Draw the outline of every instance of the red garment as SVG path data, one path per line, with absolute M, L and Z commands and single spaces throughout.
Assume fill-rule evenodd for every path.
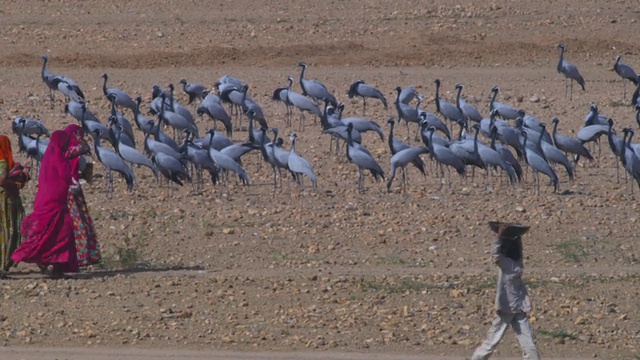
M 82 137 L 84 136 L 84 130 L 78 124 L 72 124 L 68 126 L 63 130 L 69 137 L 69 144 L 68 148 L 72 148 L 81 145 L 77 138 L 77 136 Z M 79 163 L 80 159 L 77 155 L 76 157 L 68 158 L 71 166 L 71 173 L 74 180 L 79 181 Z
M 57 265 L 59 270 L 66 272 L 78 272 L 73 227 L 73 223 L 67 205 L 67 194 L 72 183 L 71 164 L 64 154 L 69 145 L 69 137 L 64 131 L 55 131 L 51 136 L 49 144 L 41 162 L 38 189 L 34 203 L 34 211 L 22 221 L 21 230 L 23 241 L 11 257 L 15 263 L 22 262 L 36 263 L 42 265 Z

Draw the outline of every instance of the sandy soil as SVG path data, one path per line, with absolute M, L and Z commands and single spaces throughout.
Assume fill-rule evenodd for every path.
M 483 338 L 493 311 L 495 271 L 488 254 L 493 237 L 485 222 L 496 219 L 526 223 L 533 227 L 525 239 L 526 277 L 535 308 L 531 314 L 540 352 L 545 357 L 638 358 L 640 345 L 638 241 L 638 189 L 631 195 L 631 182 L 616 181 L 615 159 L 604 143 L 598 164 L 579 164 L 574 182 L 558 167 L 561 192 L 554 194 L 543 178 L 541 195 L 531 195 L 532 179 L 510 188 L 496 178 L 493 187 L 483 173 L 442 186 L 435 165 L 424 178 L 411 167 L 409 188 L 402 192 L 397 178 L 390 193 L 366 175 L 366 193 L 357 193 L 357 168 L 342 154 L 329 153 L 329 139 L 308 116 L 304 130 L 286 126 L 284 105 L 270 101 L 274 88 L 286 85 L 287 75 L 299 76 L 298 61 L 308 62 L 307 77 L 321 80 L 346 105 L 345 116 L 362 115 L 362 100 L 346 98 L 349 85 L 359 78 L 375 85 L 388 97 L 389 110 L 370 100 L 366 115 L 387 129 L 386 119 L 394 114 L 394 87 L 414 85 L 425 98 L 422 107 L 435 112 L 433 79 L 442 79 L 442 98 L 455 100 L 454 84 L 464 82 L 464 96 L 487 116 L 491 86 L 500 85 L 500 101 L 516 106 L 548 123 L 553 116 L 560 118 L 559 132 L 575 136 L 592 102 L 616 122 L 616 129 L 636 125 L 628 97 L 623 102 L 621 81 L 611 69 L 616 55 L 640 70 L 636 43 L 638 13 L 636 2 L 558 1 L 550 2 L 494 1 L 489 3 L 408 1 L 314 2 L 275 1 L 251 2 L 160 1 L 151 6 L 141 1 L 88 1 L 4 2 L 0 11 L 0 132 L 9 133 L 13 116 L 40 117 L 49 129 L 59 129 L 75 120 L 64 113 L 60 94 L 52 109 L 40 73 L 42 53 L 50 56 L 49 70 L 73 78 L 83 87 L 90 109 L 106 122 L 110 107 L 101 90 L 103 73 L 109 73 L 110 85 L 142 97 L 146 113 L 154 83 L 164 87 L 183 78 L 209 86 L 226 73 L 250 83 L 249 93 L 263 108 L 270 126 L 278 127 L 288 149 L 290 132 L 298 132 L 297 151 L 312 163 L 319 179 L 318 190 L 289 188 L 273 193 L 271 171 L 255 153 L 243 158 L 252 185 L 207 186 L 200 194 L 189 184 L 170 195 L 166 187 L 157 187 L 149 171 L 136 170 L 140 185 L 130 194 L 118 178 L 113 199 L 106 198 L 102 166 L 96 166 L 97 179 L 84 187 L 105 256 L 105 264 L 69 279 L 55 281 L 40 277 L 32 266 L 20 265 L 0 286 L 0 345 L 24 358 L 42 358 L 42 350 L 63 358 L 83 358 L 83 348 L 99 360 L 101 351 L 120 351 L 130 358 L 145 359 L 159 352 L 198 351 L 192 359 L 217 349 L 221 358 L 261 358 L 263 352 L 295 352 L 290 357 L 371 358 L 376 355 L 443 358 L 468 356 Z M 564 79 L 556 71 L 558 42 L 567 44 L 566 58 L 578 67 L 587 81 L 585 92 L 576 89 L 572 101 L 564 97 Z M 388 174 L 390 154 L 386 143 L 368 132 L 363 141 Z M 517 357 L 520 349 L 510 333 L 497 350 L 497 357 Z M 28 212 L 37 186 L 35 180 L 22 192 Z M 233 133 L 236 141 L 248 139 L 244 128 Z M 211 128 L 211 121 L 197 120 L 200 130 Z M 179 90 L 176 98 L 186 104 L 186 96 Z M 404 124 L 395 135 L 405 138 Z

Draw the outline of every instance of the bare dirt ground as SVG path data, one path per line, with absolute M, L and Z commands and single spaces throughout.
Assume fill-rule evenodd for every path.
M 522 108 L 550 125 L 551 116 L 560 118 L 559 132 L 575 136 L 592 102 L 616 121 L 616 129 L 635 125 L 633 108 L 622 99 L 622 83 L 611 69 L 616 55 L 640 69 L 637 42 L 639 12 L 636 1 L 594 1 L 392 2 L 376 0 L 353 2 L 238 1 L 230 2 L 184 1 L 4 1 L 0 10 L 0 132 L 10 133 L 10 120 L 17 115 L 41 118 L 50 129 L 59 129 L 74 120 L 64 114 L 60 94 L 52 110 L 40 73 L 42 53 L 50 56 L 49 70 L 75 79 L 83 88 L 90 108 L 105 121 L 110 109 L 101 91 L 103 72 L 110 74 L 110 85 L 142 97 L 146 113 L 153 84 L 164 87 L 183 78 L 211 87 L 221 75 L 232 74 L 250 83 L 250 95 L 262 105 L 270 126 L 279 127 L 288 149 L 290 132 L 298 131 L 297 151 L 312 163 L 319 178 L 318 190 L 292 187 L 273 193 L 270 168 L 254 153 L 243 159 L 252 183 L 246 188 L 231 182 L 227 188 L 207 184 L 201 195 L 188 184 L 171 195 L 144 170 L 136 170 L 140 185 L 130 194 L 121 180 L 115 181 L 116 195 L 107 200 L 103 177 L 84 186 L 106 262 L 71 279 L 54 281 L 40 277 L 32 266 L 21 265 L 0 286 L 0 330 L 1 358 L 83 358 L 83 347 L 98 360 L 102 351 L 143 359 L 159 352 L 187 351 L 245 358 L 284 350 L 273 358 L 330 358 L 468 357 L 483 338 L 493 312 L 495 270 L 488 255 L 493 236 L 485 223 L 490 220 L 518 221 L 533 226 L 525 240 L 526 278 L 535 307 L 530 316 L 543 357 L 629 359 L 640 357 L 638 226 L 638 188 L 633 196 L 624 178 L 617 184 L 614 158 L 604 142 L 598 164 L 579 164 L 574 182 L 559 168 L 561 193 L 554 195 L 544 179 L 540 195 L 531 195 L 531 174 L 525 183 L 510 187 L 496 180 L 493 189 L 483 173 L 442 187 L 435 166 L 424 179 L 411 167 L 409 188 L 403 193 L 397 178 L 391 192 L 367 175 L 365 194 L 357 193 L 357 168 L 342 155 L 328 152 L 329 138 L 309 116 L 303 131 L 285 126 L 285 107 L 269 99 L 275 88 L 286 85 L 287 75 L 299 76 L 298 61 L 308 62 L 307 77 L 321 80 L 346 105 L 345 116 L 362 114 L 362 101 L 346 99 L 348 85 L 361 78 L 385 92 L 390 109 L 370 100 L 367 116 L 385 127 L 388 116 L 394 116 L 394 87 L 414 85 L 426 99 L 422 106 L 435 113 L 433 79 L 442 79 L 444 99 L 454 101 L 454 84 L 464 82 L 466 98 L 488 116 L 488 93 L 493 85 L 501 86 L 500 101 Z M 556 71 L 558 42 L 567 44 L 567 57 L 587 79 L 585 92 L 576 89 L 573 100 L 564 98 L 564 79 Z M 390 155 L 387 144 L 368 132 L 363 141 L 388 173 Z M 520 353 L 513 334 L 508 334 L 497 350 L 498 357 L 517 357 Z M 23 192 L 28 212 L 37 186 L 35 180 Z M 246 129 L 234 132 L 236 142 L 247 139 Z M 204 120 L 197 120 L 201 131 L 212 126 Z M 397 136 L 406 136 L 404 125 L 397 127 Z M 186 96 L 178 90 L 177 98 L 186 104 Z

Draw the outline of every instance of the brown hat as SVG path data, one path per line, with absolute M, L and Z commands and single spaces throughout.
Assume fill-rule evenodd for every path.
M 489 224 L 490 228 L 496 233 L 497 233 L 499 238 L 504 239 L 515 239 L 521 236 L 527 232 L 530 227 L 515 223 L 507 223 L 495 221 L 491 221 Z

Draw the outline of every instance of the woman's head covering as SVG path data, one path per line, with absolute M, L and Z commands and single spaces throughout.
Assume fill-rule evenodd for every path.
M 11 146 L 10 139 L 4 135 L 0 135 L 0 160 L 5 160 L 7 163 L 7 172 L 14 168 L 15 164 L 13 159 Z
M 490 228 L 497 234 L 500 239 L 516 239 L 522 236 L 528 231 L 530 227 L 515 223 L 507 223 L 495 221 L 491 221 L 489 224 Z
M 83 128 L 76 124 L 72 124 L 68 126 L 63 130 L 69 137 L 69 148 L 74 147 L 80 144 L 77 137 L 84 137 L 84 132 Z M 79 167 L 80 157 L 76 157 L 69 160 L 73 179 L 77 181 L 79 180 Z
M 499 244 L 499 253 L 513 260 L 518 261 L 522 259 L 523 257 L 522 241 L 521 236 L 525 234 L 529 230 L 529 226 L 513 223 L 508 223 L 493 221 L 488 224 L 494 232 L 498 234 Z
M 41 163 L 38 181 L 38 191 L 36 194 L 34 207 L 40 205 L 45 208 L 54 206 L 66 206 L 67 193 L 72 182 L 71 173 L 71 165 L 65 154 L 69 144 L 69 136 L 63 131 L 58 130 L 53 132 Z

